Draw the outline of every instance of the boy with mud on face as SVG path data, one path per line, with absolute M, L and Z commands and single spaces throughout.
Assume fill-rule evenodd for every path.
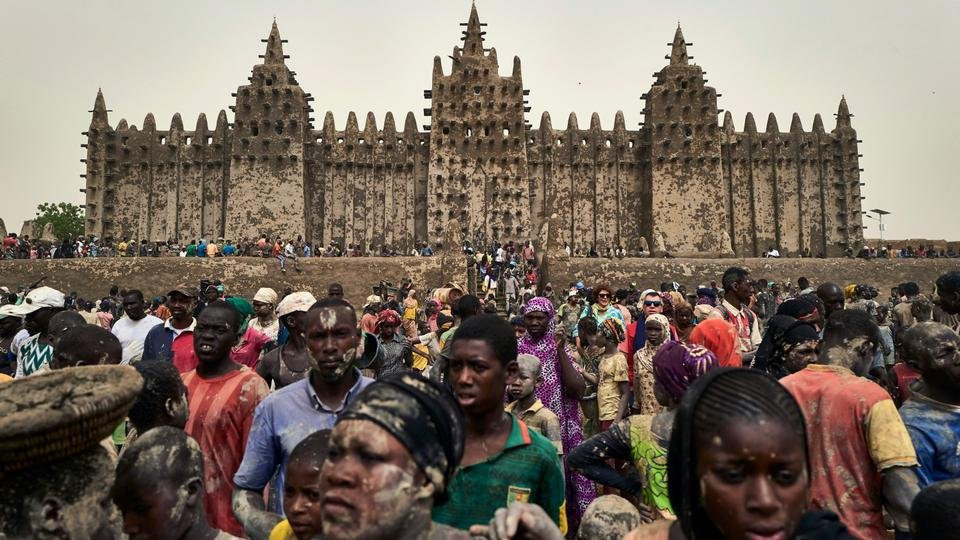
M 566 532 L 564 474 L 555 446 L 544 437 L 504 411 L 504 396 L 508 381 L 517 375 L 517 343 L 514 331 L 509 323 L 495 315 L 477 315 L 466 320 L 457 330 L 452 339 L 448 381 L 465 416 L 466 439 L 460 467 L 450 487 L 450 501 L 435 508 L 432 515 L 436 521 L 464 530 L 476 525 L 486 525 L 498 509 L 513 502 L 529 502 L 541 506 L 562 531 Z
M 315 432 L 308 436 L 295 447 L 286 466 L 286 475 L 284 487 L 283 510 L 287 518 L 276 525 L 269 536 L 269 540 L 310 540 L 320 536 L 322 529 L 322 507 L 323 491 L 320 485 L 320 472 L 329 450 L 329 437 L 332 430 L 326 429 Z
M 161 426 L 147 431 L 127 447 L 117 466 L 115 482 L 111 491 L 112 499 L 123 515 L 123 530 L 131 538 L 147 540 L 227 540 L 237 538 L 227 533 L 214 529 L 208 524 L 204 508 L 203 456 L 199 444 L 181 430 L 170 426 Z
M 347 406 L 331 433 L 328 456 L 321 470 L 322 514 L 323 538 L 329 540 L 362 539 L 468 539 L 468 533 L 431 521 L 431 508 L 447 499 L 447 488 L 457 469 L 464 451 L 464 420 L 455 398 L 445 386 L 414 373 L 400 373 L 375 381 Z

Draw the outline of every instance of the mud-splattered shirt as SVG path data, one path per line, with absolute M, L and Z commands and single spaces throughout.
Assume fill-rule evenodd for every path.
M 960 478 L 960 407 L 936 401 L 918 393 L 913 393 L 910 399 L 901 407 L 900 412 L 914 445 L 920 467 L 916 470 L 921 489 L 938 481 Z
M 545 407 L 541 400 L 537 399 L 532 406 L 525 410 L 516 410 L 517 401 L 505 405 L 505 411 L 511 414 L 523 422 L 530 428 L 541 434 L 549 440 L 556 446 L 558 454 L 563 454 L 563 446 L 559 419 L 556 414 L 549 409 Z
M 236 487 L 260 492 L 275 476 L 276 482 L 273 486 L 278 496 L 271 499 L 274 504 L 268 510 L 283 516 L 283 495 L 286 465 L 294 448 L 309 435 L 322 429 L 332 429 L 340 414 L 353 398 L 371 383 L 372 379 L 361 376 L 359 370 L 354 369 L 356 382 L 345 395 L 343 402 L 332 410 L 321 402 L 310 382 L 309 376 L 270 394 L 256 408 L 242 461 L 232 478 Z
M 512 428 L 502 451 L 482 462 L 459 468 L 448 489 L 449 499 L 445 504 L 434 507 L 432 514 L 434 521 L 467 531 L 471 525 L 487 525 L 497 509 L 508 506 L 511 502 L 527 502 L 539 505 L 562 530 L 566 533 L 564 474 L 556 449 L 546 438 L 531 430 L 522 422 L 511 416 Z
M 222 376 L 204 379 L 194 370 L 181 374 L 188 393 L 189 417 L 184 430 L 200 444 L 204 459 L 204 481 L 205 493 L 204 502 L 207 519 L 213 527 L 235 535 L 242 535 L 242 528 L 232 512 L 231 503 L 234 475 L 241 464 L 256 407 L 270 391 L 264 380 L 249 368 L 244 367 Z
M 912 442 L 889 394 L 880 386 L 840 366 L 814 364 L 780 380 L 796 399 L 803 411 L 808 430 L 808 445 L 811 474 L 811 508 L 829 510 L 838 514 L 853 536 L 862 539 L 885 538 L 887 534 L 882 515 L 882 470 L 898 466 L 917 466 L 917 459 Z

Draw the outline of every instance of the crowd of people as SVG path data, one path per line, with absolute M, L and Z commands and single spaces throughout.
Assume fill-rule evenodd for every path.
M 433 249 L 425 242 L 418 242 L 408 251 L 401 251 L 388 245 L 365 247 L 361 244 L 349 244 L 345 247 L 335 242 L 330 242 L 326 247 L 316 246 L 299 235 L 295 239 L 276 236 L 262 235 L 257 238 L 246 237 L 239 241 L 216 239 L 193 239 L 180 242 L 173 240 L 155 242 L 125 238 L 117 240 L 100 238 L 93 236 L 69 238 L 56 242 L 50 242 L 10 232 L 2 240 L 2 259 L 25 259 L 112 257 L 231 257 L 238 256 L 289 259 L 295 260 L 300 257 L 361 257 L 370 256 L 391 257 L 404 255 L 411 256 L 433 256 Z
M 330 283 L 320 296 L 306 290 L 260 288 L 247 299 L 216 279 L 151 292 L 115 286 L 101 299 L 87 299 L 38 284 L 0 295 L 0 536 L 5 538 L 296 539 L 466 538 L 803 539 L 955 538 L 960 522 L 960 274 L 949 271 L 924 291 L 916 282 L 902 283 L 884 300 L 871 285 L 756 280 L 746 269 L 731 266 L 717 281 L 690 287 L 667 281 L 654 288 L 573 282 L 556 294 L 525 274 L 537 270 L 532 246 L 508 244 L 475 256 L 486 282 L 501 282 L 501 294 L 470 295 L 456 283 L 380 286 L 358 309 L 344 298 L 343 285 Z

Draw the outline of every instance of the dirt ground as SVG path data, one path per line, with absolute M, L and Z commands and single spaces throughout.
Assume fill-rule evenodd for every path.
M 279 291 L 288 286 L 296 290 L 308 290 L 317 295 L 324 294 L 328 283 L 343 283 L 347 299 L 356 305 L 362 305 L 365 298 L 381 280 L 397 283 L 404 277 L 411 277 L 420 290 L 441 285 L 440 257 L 356 258 L 312 258 L 301 261 L 302 274 L 291 269 L 281 274 L 276 260 L 253 258 L 131 258 L 0 261 L 0 284 L 14 289 L 46 275 L 45 284 L 66 292 L 75 291 L 84 298 L 93 299 L 106 295 L 113 284 L 126 288 L 140 288 L 148 296 L 162 294 L 179 283 L 199 284 L 201 279 L 221 278 L 228 293 L 251 297 L 259 287 L 268 286 Z M 577 259 L 551 260 L 549 279 L 557 290 L 572 282 L 585 281 L 588 285 L 607 280 L 616 288 L 635 281 L 639 287 L 658 287 L 661 281 L 676 281 L 690 288 L 719 279 L 725 269 L 735 264 L 751 271 L 753 277 L 795 282 L 802 275 L 815 284 L 830 280 L 841 284 L 868 283 L 877 287 L 885 298 L 890 287 L 905 281 L 916 281 L 924 291 L 931 291 L 936 277 L 950 270 L 960 270 L 960 259 L 888 260 L 820 259 Z

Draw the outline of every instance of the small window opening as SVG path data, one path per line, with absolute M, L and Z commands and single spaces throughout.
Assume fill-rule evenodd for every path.
M 693 134 L 693 130 L 688 126 L 687 125 L 684 129 L 684 134 L 687 139 L 692 138 Z
M 606 139 L 605 144 L 605 146 L 609 148 L 612 144 L 610 139 Z
M 186 137 L 185 140 L 185 144 L 190 146 L 192 139 L 191 137 Z
M 256 125 L 252 125 L 251 128 L 251 132 L 253 136 L 258 136 L 259 134 L 259 127 Z
M 166 137 L 162 136 L 160 136 L 160 144 L 165 144 L 166 140 Z
M 682 89 L 686 89 L 688 85 L 688 83 L 686 80 L 682 80 L 680 83 L 681 90 Z
M 442 129 L 442 133 L 446 135 L 447 134 L 449 134 L 449 128 L 448 126 L 444 126 Z
M 472 129 L 468 127 L 466 129 L 466 135 L 467 137 L 471 137 L 472 135 Z
M 510 133 L 510 131 L 508 127 L 504 127 L 502 131 L 502 134 L 504 137 L 508 137 Z

